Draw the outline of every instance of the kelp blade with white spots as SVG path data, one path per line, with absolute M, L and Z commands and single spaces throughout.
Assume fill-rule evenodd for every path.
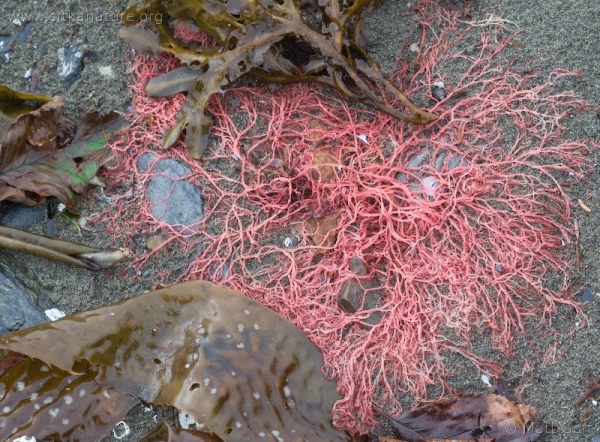
M 97 435 L 108 433 L 125 415 L 129 409 L 140 401 L 113 389 L 103 387 L 94 381 L 95 373 L 91 371 L 83 375 L 73 375 L 45 363 L 37 359 L 26 359 L 7 369 L 2 375 L 0 382 L 0 440 L 6 441 L 23 436 L 37 436 L 38 440 L 48 438 L 59 441 L 93 440 Z
M 11 374 L 13 367 L 0 376 L 0 398 L 1 440 L 27 433 L 40 439 L 60 435 L 60 441 L 99 440 L 111 429 L 109 425 L 91 427 L 100 417 L 93 407 L 88 410 L 73 403 L 54 416 L 50 412 L 52 405 L 34 412 L 36 401 L 17 400 L 27 393 L 42 389 L 57 403 L 77 396 L 70 386 L 75 382 L 88 382 L 102 391 L 86 401 L 107 399 L 106 406 L 111 406 L 110 394 L 115 394 L 134 399 L 128 402 L 124 400 L 112 416 L 111 425 L 139 400 L 157 404 L 170 405 L 188 413 L 225 441 L 270 440 L 348 441 L 349 437 L 331 426 L 331 408 L 338 397 L 334 383 L 325 379 L 321 372 L 322 356 L 301 331 L 276 313 L 232 290 L 202 281 L 180 284 L 123 301 L 113 305 L 69 316 L 60 320 L 2 336 L 0 347 L 35 358 L 26 362 L 42 368 L 41 361 L 50 366 L 57 379 L 50 383 L 47 371 L 34 369 L 22 378 Z M 86 429 L 85 438 L 65 428 L 64 420 L 69 420 L 66 425 Z M 27 428 L 39 429 L 40 433 L 32 434 Z

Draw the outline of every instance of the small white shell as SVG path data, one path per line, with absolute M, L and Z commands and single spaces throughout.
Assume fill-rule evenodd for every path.
M 481 376 L 481 381 L 489 388 L 493 388 L 493 386 L 490 381 L 490 377 L 488 375 L 484 374 L 482 375 Z
M 440 81 L 437 81 L 432 84 L 431 94 L 434 100 L 438 101 L 438 102 L 443 100 L 447 97 L 447 93 L 444 87 L 444 83 Z

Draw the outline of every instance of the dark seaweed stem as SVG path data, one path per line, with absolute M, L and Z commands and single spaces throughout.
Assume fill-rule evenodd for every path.
M 409 109 L 411 113 L 404 113 L 397 110 L 373 92 L 371 87 L 362 79 L 357 71 L 351 68 L 348 62 L 339 51 L 335 50 L 328 39 L 323 35 L 316 32 L 307 26 L 300 27 L 298 23 L 282 17 L 274 17 L 284 24 L 284 28 L 294 29 L 295 34 L 302 37 L 317 46 L 324 56 L 325 60 L 337 67 L 333 80 L 328 77 L 317 77 L 315 81 L 324 84 L 336 89 L 345 96 L 368 105 L 388 114 L 396 119 L 419 125 L 427 124 L 438 119 L 437 115 L 423 110 L 417 107 L 388 80 L 383 77 L 380 72 L 369 63 L 361 60 L 355 60 L 356 68 L 371 80 L 384 85 L 386 91 L 397 98 Z M 349 90 L 342 78 L 342 72 L 338 69 L 343 69 L 355 83 L 364 95 L 360 96 Z M 350 18 L 350 14 L 345 14 L 346 20 Z M 337 35 L 343 35 L 338 30 Z

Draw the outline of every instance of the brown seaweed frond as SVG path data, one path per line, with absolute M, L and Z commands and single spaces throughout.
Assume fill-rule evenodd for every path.
M 127 10 L 125 16 L 132 19 L 125 24 L 131 25 L 150 16 L 159 34 L 135 27 L 122 28 L 118 35 L 135 49 L 152 54 L 167 52 L 177 57 L 185 66 L 152 79 L 147 83 L 147 92 L 150 96 L 161 97 L 187 91 L 187 98 L 177 116 L 177 123 L 163 137 L 163 149 L 171 146 L 185 129 L 187 150 L 192 158 L 200 158 L 207 146 L 212 120 L 205 112 L 210 96 L 246 75 L 266 83 L 319 83 L 334 88 L 346 97 L 386 113 L 399 120 L 417 124 L 426 124 L 437 119 L 436 115 L 418 108 L 390 81 L 382 75 L 376 63 L 366 52 L 361 34 L 362 12 L 366 5 L 377 6 L 381 0 L 357 0 L 350 2 L 331 0 L 181 0 L 167 2 L 162 0 L 148 0 Z M 217 41 L 216 47 L 203 47 L 193 42 L 185 42 L 177 38 L 171 25 L 173 19 L 189 20 Z M 406 109 L 400 110 L 391 104 L 399 101 Z

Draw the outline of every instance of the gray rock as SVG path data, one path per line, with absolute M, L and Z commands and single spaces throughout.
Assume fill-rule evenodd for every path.
M 47 322 L 48 318 L 44 315 L 44 310 L 51 308 L 51 302 L 39 284 L 21 263 L 15 262 L 0 252 L 0 335 L 42 323 Z
M 442 151 L 437 157 L 435 160 L 434 166 L 436 171 L 440 171 L 442 168 L 444 164 L 444 160 L 445 160 L 447 154 L 446 151 Z
M 430 153 L 427 149 L 426 149 L 421 152 L 411 157 L 408 162 L 406 166 L 408 168 L 417 168 L 421 166 L 426 162 L 429 161 Z
M 10 52 L 11 48 L 12 37 L 5 35 L 0 35 L 0 54 L 4 54 Z
M 9 63 L 11 55 L 11 47 L 12 37 L 8 36 L 0 36 L 0 65 L 7 64 Z
M 594 295 L 589 288 L 582 293 L 581 297 L 581 301 L 584 302 L 593 302 L 595 301 L 595 297 Z
M 448 165 L 447 170 L 450 171 L 458 167 L 467 167 L 468 165 L 468 161 L 464 159 L 461 155 L 457 155 L 453 157 L 449 161 Z
M 35 224 L 45 219 L 46 213 L 46 205 L 32 207 L 21 204 L 11 203 L 0 203 L 0 225 L 24 230 L 28 230 Z
M 152 215 L 159 221 L 164 222 L 172 226 L 189 226 L 202 220 L 204 216 L 203 209 L 204 202 L 200 190 L 184 178 L 179 179 L 191 174 L 191 170 L 185 165 L 170 158 L 166 158 L 151 164 L 158 156 L 147 152 L 138 158 L 137 167 L 142 172 L 150 171 L 153 175 L 148 184 L 146 192 L 146 199 L 150 206 Z
M 48 48 L 46 43 L 40 43 L 37 47 L 37 52 L 40 57 L 42 57 L 46 55 L 48 51 Z
M 33 29 L 33 25 L 30 21 L 29 23 L 26 23 L 20 31 L 16 33 L 16 37 L 17 41 L 21 42 L 25 42 L 31 35 Z

